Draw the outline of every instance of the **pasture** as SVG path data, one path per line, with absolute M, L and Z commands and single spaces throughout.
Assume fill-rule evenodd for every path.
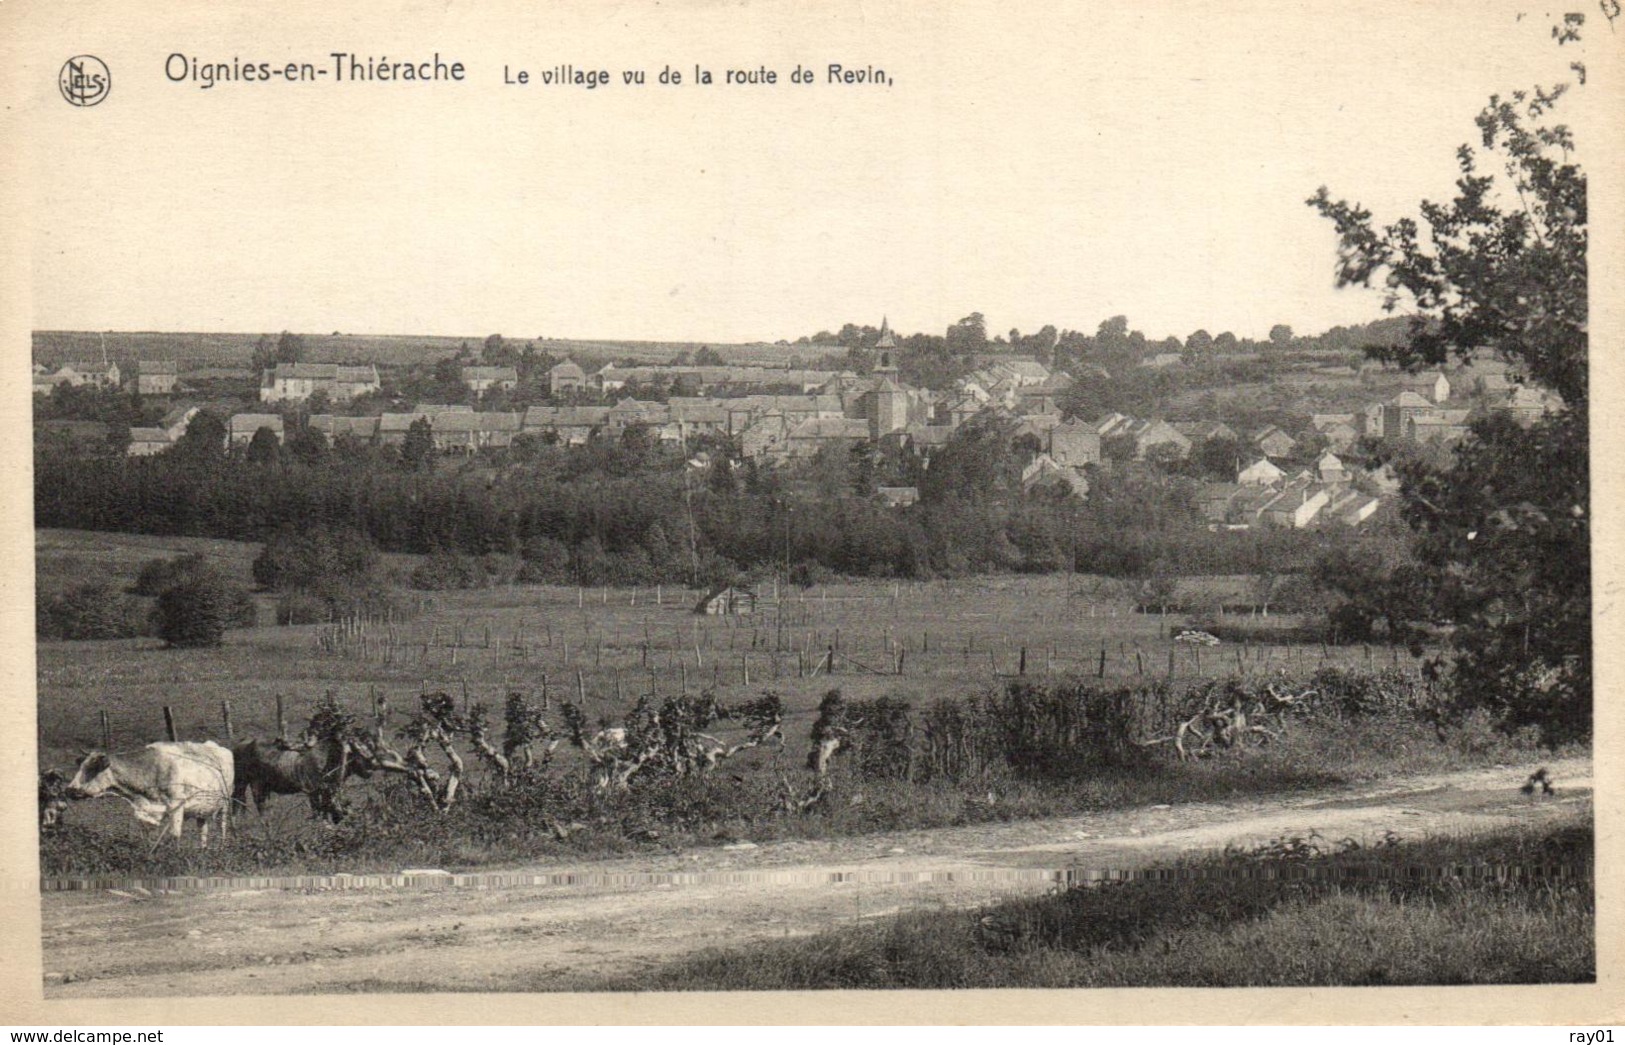
M 591 589 L 519 585 L 468 591 L 402 594 L 409 619 L 276 627 L 267 596 L 262 598 L 261 627 L 228 633 L 224 647 L 212 650 L 170 651 L 155 639 L 40 644 L 38 655 L 41 737 L 47 758 L 99 741 L 98 712 L 109 712 L 115 745 L 161 740 L 161 707 L 170 705 L 186 736 L 214 736 L 221 728 L 220 702 L 231 701 L 237 730 L 256 735 L 274 727 L 275 697 L 282 695 L 289 722 L 300 722 L 328 689 L 362 713 L 375 689 L 400 707 L 421 691 L 443 690 L 497 707 L 508 692 L 520 692 L 555 710 L 563 700 L 581 704 L 590 719 L 616 715 L 640 697 L 712 690 L 726 703 L 773 688 L 785 701 L 791 725 L 808 720 L 823 693 L 836 685 L 854 700 L 887 696 L 924 705 L 938 696 L 974 693 L 1004 677 L 1074 674 L 1111 681 L 1311 672 L 1325 666 L 1417 669 L 1408 653 L 1390 648 L 1231 643 L 1207 648 L 1172 641 L 1185 616 L 1136 613 L 1131 601 L 1099 578 L 1043 575 L 913 583 L 852 581 L 802 588 L 763 586 L 754 616 L 705 616 L 692 611 L 702 592 L 675 588 Z M 35 536 L 41 589 L 97 578 L 126 585 L 151 558 L 197 552 L 246 584 L 258 545 L 216 540 L 42 530 Z M 1219 593 L 1241 586 L 1240 578 L 1205 578 L 1200 582 Z M 387 556 L 387 564 L 397 575 L 409 571 L 415 557 Z M 1287 629 L 1298 621 L 1279 614 L 1269 620 Z
M 508 800 L 495 790 L 491 768 L 465 748 L 468 794 L 495 796 L 488 808 L 462 804 L 437 817 L 396 777 L 351 786 L 368 811 L 336 832 L 308 822 L 302 798 L 274 799 L 269 818 L 239 817 L 233 850 L 160 854 L 168 868 L 385 867 L 401 862 L 470 866 L 655 845 L 713 844 L 717 837 L 803 837 L 1061 815 L 1073 811 L 1327 787 L 1351 780 L 1474 764 L 1505 753 L 1505 744 L 1472 734 L 1447 742 L 1409 722 L 1326 723 L 1243 757 L 1183 763 L 1163 744 L 1148 766 L 1122 766 L 1062 782 L 1003 780 L 995 797 L 984 783 L 864 780 L 855 799 L 818 816 L 783 816 L 781 788 L 811 786 L 804 764 L 821 698 L 837 686 L 849 701 L 897 700 L 924 714 L 942 699 L 984 695 L 1024 676 L 1030 682 L 1177 689 L 1220 677 L 1302 681 L 1326 667 L 1418 671 L 1410 656 L 1393 650 L 1280 644 L 1195 646 L 1170 640 L 1185 618 L 1136 612 L 1118 584 L 1059 574 L 918 583 L 840 582 L 809 588 L 759 588 L 758 613 L 738 617 L 696 615 L 698 592 L 665 588 L 614 589 L 520 586 L 428 593 L 398 591 L 399 615 L 298 626 L 274 626 L 273 596 L 260 594 L 260 626 L 227 632 L 223 647 L 171 650 L 154 638 L 37 644 L 40 767 L 69 769 L 81 751 L 102 746 L 104 723 L 115 751 L 166 738 L 166 708 L 182 740 L 273 738 L 279 700 L 288 733 L 296 736 L 326 693 L 363 725 L 372 723 L 375 697 L 386 701 L 391 736 L 414 714 L 422 692 L 447 692 L 462 711 L 483 704 L 499 736 L 507 695 L 519 692 L 560 733 L 566 705 L 577 705 L 591 726 L 616 724 L 638 700 L 708 692 L 735 706 L 770 691 L 782 700 L 784 744 L 743 750 L 718 773 L 606 802 L 571 790 L 586 757 L 568 743 L 559 746 L 544 791 Z M 196 551 L 246 583 L 257 544 L 42 530 L 36 538 L 41 586 L 105 579 L 122 588 L 152 558 Z M 82 803 L 68 812 L 79 841 L 46 845 L 47 874 L 84 870 L 115 850 L 94 838 L 132 838 L 137 829 L 114 803 Z M 597 825 L 564 843 L 536 825 L 566 805 Z M 1217 598 L 1241 580 L 1210 577 L 1199 582 Z M 391 556 L 387 567 L 398 577 L 410 570 L 412 556 Z M 723 721 L 714 730 L 736 743 L 742 728 Z

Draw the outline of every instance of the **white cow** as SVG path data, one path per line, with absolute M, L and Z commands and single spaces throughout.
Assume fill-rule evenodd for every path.
M 226 837 L 234 780 L 234 763 L 231 751 L 212 742 L 155 742 L 138 751 L 121 755 L 95 751 L 86 756 L 66 791 L 70 798 L 81 799 L 109 794 L 128 802 L 139 821 L 159 826 L 154 849 L 165 833 L 179 840 L 186 818 L 199 820 L 201 848 L 207 848 L 210 819 L 220 819 L 222 842 Z

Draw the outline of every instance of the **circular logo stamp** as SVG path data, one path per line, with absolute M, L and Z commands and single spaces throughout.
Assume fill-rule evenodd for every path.
M 78 55 L 67 60 L 59 74 L 59 88 L 64 98 L 69 104 L 80 107 L 93 106 L 103 101 L 110 91 L 111 79 L 108 67 L 97 57 L 89 55 Z

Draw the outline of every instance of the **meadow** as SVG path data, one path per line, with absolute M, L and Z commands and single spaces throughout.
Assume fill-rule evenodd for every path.
M 68 771 L 81 753 L 105 743 L 120 751 L 165 738 L 167 708 L 180 740 L 275 737 L 279 702 L 288 734 L 297 734 L 326 694 L 360 722 L 371 723 L 375 697 L 387 701 L 392 732 L 416 710 L 420 693 L 445 691 L 463 711 L 483 704 L 500 732 L 505 699 L 518 692 L 560 732 L 565 705 L 575 705 L 592 724 L 617 724 L 636 701 L 711 691 L 726 705 L 773 693 L 782 701 L 784 744 L 745 750 L 715 773 L 614 796 L 591 791 L 582 754 L 566 743 L 528 789 L 506 790 L 469 751 L 464 801 L 435 816 L 400 777 L 350 785 L 361 811 L 335 831 L 311 822 L 298 799 L 274 800 L 270 818 L 241 818 L 235 842 L 208 852 L 168 846 L 152 859 L 133 840 L 140 830 L 115 802 L 75 805 L 67 834 L 46 840 L 41 856 L 47 874 L 482 866 L 753 838 L 814 837 L 1062 815 L 1083 810 L 1306 791 L 1392 775 L 1486 764 L 1528 746 L 1474 722 L 1449 730 L 1403 716 L 1330 716 L 1295 726 L 1289 740 L 1223 758 L 1179 762 L 1167 744 L 1050 780 L 999 771 L 970 779 L 860 779 L 849 760 L 835 776 L 853 797 L 809 815 L 786 815 L 786 794 L 806 794 L 812 775 L 804 766 L 822 698 L 835 688 L 849 701 L 902 701 L 920 723 L 947 698 L 968 702 L 1022 682 L 1044 690 L 1116 690 L 1172 706 L 1212 680 L 1275 681 L 1297 692 L 1326 669 L 1379 673 L 1419 689 L 1417 661 L 1391 649 L 1278 644 L 1195 646 L 1170 640 L 1185 618 L 1136 612 L 1117 586 L 1096 579 L 1055 575 L 919 583 L 855 582 L 761 591 L 757 614 L 733 617 L 696 615 L 698 592 L 666 588 L 591 589 L 520 585 L 454 592 L 397 592 L 398 617 L 294 626 L 274 626 L 274 597 L 260 594 L 260 626 L 227 632 L 223 647 L 171 650 L 155 638 L 38 643 L 39 765 Z M 157 538 L 42 530 L 37 536 L 40 587 L 102 579 L 126 587 L 148 560 L 196 551 L 246 584 L 257 545 L 187 538 Z M 389 556 L 385 568 L 398 578 L 410 573 L 415 557 Z M 582 822 L 567 838 L 553 826 L 566 813 Z M 1240 578 L 1205 578 L 1215 598 Z M 1271 616 L 1270 626 L 1293 627 L 1294 618 Z

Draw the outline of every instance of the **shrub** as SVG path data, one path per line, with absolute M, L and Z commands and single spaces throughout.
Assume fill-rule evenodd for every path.
M 377 550 L 369 538 L 353 529 L 285 529 L 273 534 L 252 566 L 254 580 L 264 588 L 279 591 L 309 590 L 318 592 L 336 585 L 366 584 L 372 581 L 378 568 L 379 558 Z
M 36 604 L 36 633 L 39 638 L 51 640 L 91 640 L 129 638 L 150 633 L 144 604 L 104 582 L 96 582 L 77 586 L 53 597 L 40 592 Z
M 430 591 L 467 589 L 483 587 L 488 577 L 480 560 L 454 551 L 441 550 L 435 553 L 412 571 L 409 580 L 413 588 Z
M 204 568 L 191 571 L 159 596 L 154 613 L 157 634 L 173 647 L 190 648 L 220 645 L 226 629 L 240 626 L 253 621 L 254 605 L 252 599 L 244 589 L 231 583 L 211 569 Z
M 160 558 L 149 560 L 141 569 L 130 593 L 140 596 L 157 597 L 166 589 L 172 586 L 193 570 L 205 567 L 206 561 L 201 554 L 192 553 L 169 559 Z

